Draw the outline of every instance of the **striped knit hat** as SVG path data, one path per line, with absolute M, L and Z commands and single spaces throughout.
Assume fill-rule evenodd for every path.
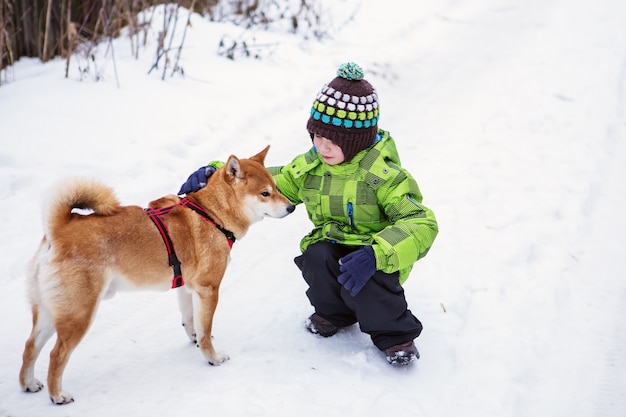
M 364 74 L 362 68 L 353 62 L 349 62 L 340 66 L 337 72 L 337 77 L 323 87 L 317 96 L 313 104 L 307 125 L 307 129 L 312 136 L 316 134 L 330 140 L 341 148 L 344 154 L 346 163 L 350 161 L 357 153 L 371 146 L 374 142 L 377 134 L 379 114 L 378 98 L 376 92 L 370 83 L 363 79 Z

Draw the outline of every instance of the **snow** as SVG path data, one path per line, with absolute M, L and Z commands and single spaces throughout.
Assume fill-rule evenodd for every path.
M 220 58 L 215 49 L 225 30 L 237 35 L 241 29 L 193 16 L 180 61 L 186 76 L 146 72 L 153 63 L 154 36 L 135 60 L 127 37 L 114 40 L 114 56 L 101 44 L 98 65 L 80 80 L 77 58 L 72 61 L 68 80 L 63 59 L 43 64 L 34 59 L 22 59 L 4 72 L 0 89 L 0 261 L 1 265 L 0 417 L 139 415 L 143 416 L 201 415 L 234 416 L 425 416 L 450 417 L 623 416 L 626 411 L 626 215 L 626 4 L 621 0 L 501 0 L 412 2 L 410 13 L 402 1 L 353 0 L 327 3 L 332 37 L 319 41 L 274 31 L 255 34 L 273 45 L 273 52 L 261 60 Z M 312 310 L 304 293 L 306 286 L 293 262 L 300 239 L 310 228 L 303 206 L 285 219 L 268 219 L 254 225 L 244 239 L 236 243 L 222 289 L 214 326 L 215 346 L 232 358 L 220 367 L 209 366 L 182 330 L 174 292 L 121 293 L 102 303 L 96 321 L 74 353 L 65 372 L 64 386 L 77 400 L 68 406 L 52 406 L 46 393 L 22 393 L 17 380 L 23 346 L 32 325 L 25 284 L 25 266 L 42 237 L 41 200 L 52 183 L 69 175 L 90 176 L 113 186 L 124 204 L 147 205 L 150 200 L 175 191 L 192 171 L 211 160 L 251 156 L 270 144 L 267 165 L 282 165 L 311 145 L 304 126 L 315 94 L 348 59 L 361 63 L 381 99 L 381 125 L 395 137 L 404 165 L 418 179 L 426 204 L 436 213 L 441 231 L 429 255 L 417 263 L 405 286 L 408 304 L 426 328 L 416 342 L 422 358 L 410 367 L 392 368 L 356 325 L 326 340 L 309 334 L 302 325 Z M 36 375 L 45 382 L 50 341 L 37 362 Z

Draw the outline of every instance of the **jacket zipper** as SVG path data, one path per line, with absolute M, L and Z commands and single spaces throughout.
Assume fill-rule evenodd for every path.
M 347 211 L 349 223 L 349 225 L 353 228 L 355 227 L 353 213 L 353 204 L 350 202 L 348 202 L 347 205 Z

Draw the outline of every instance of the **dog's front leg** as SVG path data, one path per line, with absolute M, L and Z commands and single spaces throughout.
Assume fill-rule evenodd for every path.
M 182 324 L 188 337 L 193 343 L 197 344 L 197 339 L 195 327 L 193 317 L 193 310 L 192 295 L 188 290 L 187 286 L 183 286 L 176 289 L 177 292 L 179 308 L 181 313 Z
M 198 345 L 203 354 L 211 365 L 219 365 L 229 359 L 228 355 L 217 353 L 214 348 L 211 337 L 213 320 L 215 311 L 218 301 L 218 288 L 210 286 L 195 289 L 194 302 L 194 316 L 196 323 L 196 329 Z

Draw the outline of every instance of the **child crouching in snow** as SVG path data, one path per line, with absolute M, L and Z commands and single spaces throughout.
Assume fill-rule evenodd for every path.
M 402 286 L 416 261 L 426 255 L 439 230 L 433 212 L 422 204 L 422 196 L 416 182 L 408 171 L 401 167 L 395 144 L 388 132 L 378 128 L 379 111 L 377 94 L 371 84 L 364 79 L 362 69 L 353 62 L 340 66 L 336 78 L 324 86 L 315 99 L 307 125 L 314 147 L 307 152 L 296 157 L 288 165 L 268 168 L 275 178 L 278 190 L 294 204 L 303 203 L 314 226 L 312 231 L 302 239 L 300 246 L 302 254 L 294 260 L 309 288 L 306 294 L 315 310 L 305 323 L 310 332 L 325 337 L 331 337 L 342 328 L 358 323 L 362 332 L 369 334 L 374 345 L 383 352 L 391 365 L 405 365 L 420 357 L 414 341 L 422 332 L 422 323 L 409 311 Z M 182 186 L 179 194 L 197 191 L 220 164 L 215 162 L 194 172 Z

